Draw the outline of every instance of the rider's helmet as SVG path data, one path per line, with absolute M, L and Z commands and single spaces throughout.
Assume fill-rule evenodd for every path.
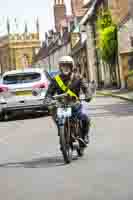
M 59 63 L 58 61 L 59 65 L 60 70 L 63 66 L 67 66 L 71 68 L 71 70 L 73 70 L 75 65 L 74 62 L 73 58 L 70 56 L 63 56 L 59 59 Z

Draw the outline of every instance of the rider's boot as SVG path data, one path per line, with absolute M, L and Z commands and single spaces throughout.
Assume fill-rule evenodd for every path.
M 88 145 L 90 141 L 89 138 L 90 140 L 89 136 L 90 128 L 90 123 L 91 125 L 90 118 L 88 122 L 86 125 L 83 130 L 83 139 L 86 145 Z
M 80 142 L 80 146 L 84 147 L 83 148 L 87 147 L 87 145 L 83 138 L 78 138 L 79 142 Z
M 89 142 L 89 134 L 86 134 L 84 137 L 84 142 L 87 144 L 89 144 L 90 140 Z

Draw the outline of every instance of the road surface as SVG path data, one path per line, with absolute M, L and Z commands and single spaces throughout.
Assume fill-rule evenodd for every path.
M 133 174 L 133 109 L 133 105 L 125 101 L 108 97 L 107 98 L 99 97 L 95 100 L 93 100 L 89 106 L 90 114 L 93 122 L 91 130 L 91 142 L 86 152 L 84 157 L 78 160 L 76 158 L 76 154 L 74 155 L 72 164 L 64 166 L 62 156 L 59 150 L 58 139 L 56 128 L 50 117 L 45 116 L 37 117 L 17 117 L 8 122 L 0 122 L 0 200 L 48 200 L 54 199 L 63 200 L 132 200 L 133 198 Z

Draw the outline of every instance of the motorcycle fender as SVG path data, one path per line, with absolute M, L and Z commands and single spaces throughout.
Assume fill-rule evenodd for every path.
M 59 126 L 64 125 L 65 121 L 65 119 L 63 118 L 59 118 L 58 117 L 57 122 Z

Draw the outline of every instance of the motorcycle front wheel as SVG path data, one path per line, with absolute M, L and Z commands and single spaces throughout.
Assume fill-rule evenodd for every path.
M 58 128 L 59 130 L 60 142 L 61 150 L 63 155 L 64 161 L 67 165 L 68 164 L 72 161 L 72 149 L 70 144 L 70 140 L 69 127 L 68 128 L 65 124 L 64 126 L 62 126 Z

